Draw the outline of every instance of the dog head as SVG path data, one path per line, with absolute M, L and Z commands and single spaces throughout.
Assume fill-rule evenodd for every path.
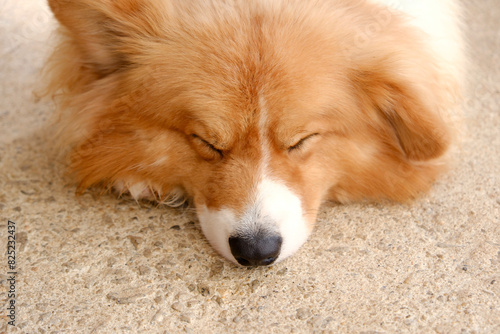
M 98 184 L 112 185 L 137 197 L 150 197 L 165 202 L 182 192 L 192 199 L 205 235 L 215 249 L 227 258 L 243 265 L 267 265 L 290 256 L 305 242 L 313 227 L 320 204 L 326 200 L 342 201 L 382 197 L 399 200 L 413 196 L 430 184 L 439 169 L 437 164 L 428 162 L 440 157 L 448 146 L 447 128 L 438 112 L 446 103 L 439 73 L 432 64 L 433 57 L 424 50 L 420 37 L 394 14 L 381 21 L 375 15 L 384 9 L 363 2 L 328 1 L 311 4 L 305 1 L 272 1 L 197 2 L 149 0 L 93 1 L 50 0 L 51 8 L 65 29 L 67 40 L 54 55 L 54 64 L 59 70 L 54 86 L 64 87 L 62 126 L 73 146 L 72 167 L 83 188 Z

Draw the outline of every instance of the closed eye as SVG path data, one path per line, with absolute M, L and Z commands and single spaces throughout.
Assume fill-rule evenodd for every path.
M 314 133 L 304 137 L 298 141 L 294 144 L 288 147 L 288 151 L 291 152 L 297 150 L 299 150 L 303 146 L 305 142 L 311 138 L 316 136 L 320 134 L 318 133 Z
M 191 134 L 191 137 L 208 148 L 214 152 L 218 153 L 221 157 L 223 156 L 223 152 L 222 150 L 215 147 L 215 146 L 204 139 L 195 134 Z

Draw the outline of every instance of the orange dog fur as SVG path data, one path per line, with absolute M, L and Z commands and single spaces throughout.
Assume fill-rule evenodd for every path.
M 61 25 L 61 42 L 49 62 L 51 77 L 50 90 L 58 100 L 60 138 L 70 149 L 71 169 L 81 189 L 99 185 L 130 193 L 135 198 L 147 198 L 174 205 L 189 197 L 197 211 L 203 231 L 215 249 L 228 259 L 243 265 L 267 265 L 291 255 L 305 242 L 315 222 L 318 209 L 324 201 L 388 200 L 405 201 L 428 189 L 445 165 L 445 157 L 451 141 L 451 131 L 446 116 L 455 106 L 460 80 L 460 35 L 454 19 L 458 11 L 453 1 L 447 1 L 451 24 L 440 30 L 448 32 L 456 51 L 448 58 L 437 53 L 429 36 L 403 12 L 385 5 L 382 1 L 346 0 L 233 0 L 229 1 L 139 0 L 49 0 L 51 8 Z

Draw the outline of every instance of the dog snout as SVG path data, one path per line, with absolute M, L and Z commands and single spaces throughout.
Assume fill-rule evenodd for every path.
M 268 236 L 260 236 L 231 236 L 229 239 L 229 243 L 232 254 L 238 263 L 244 266 L 264 266 L 269 265 L 276 261 L 281 251 L 282 237 L 278 235 Z

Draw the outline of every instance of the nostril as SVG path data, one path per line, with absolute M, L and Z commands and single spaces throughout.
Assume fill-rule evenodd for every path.
M 232 254 L 238 263 L 244 266 L 262 266 L 269 265 L 276 261 L 281 251 L 282 238 L 276 235 L 270 236 L 263 236 L 258 234 L 250 237 L 246 236 L 233 236 L 229 238 L 229 243 Z
M 262 265 L 269 265 L 273 263 L 276 259 L 275 257 L 270 257 L 264 260 L 262 260 Z

